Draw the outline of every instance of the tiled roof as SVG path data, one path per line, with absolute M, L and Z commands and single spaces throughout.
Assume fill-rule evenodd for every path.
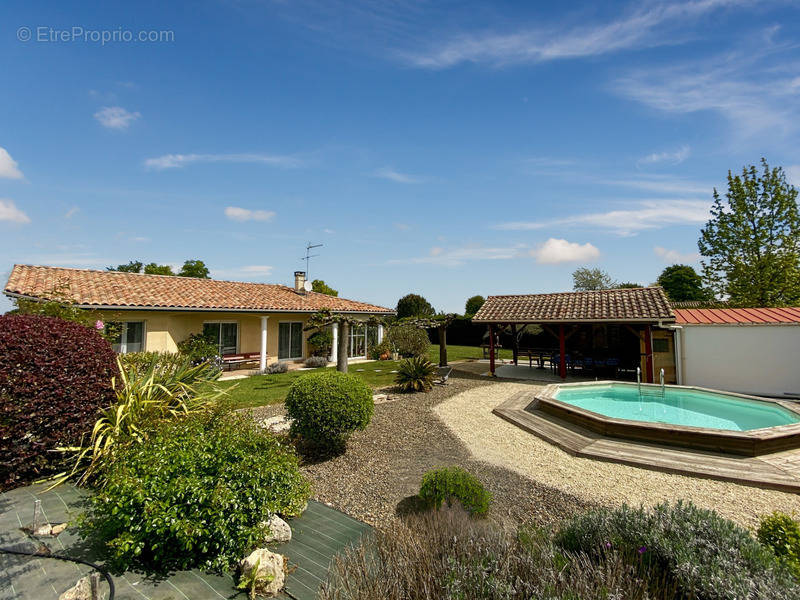
M 664 292 L 659 286 L 658 287 L 638 288 L 528 295 L 489 296 L 485 303 L 473 318 L 473 322 L 495 323 L 584 322 L 642 322 L 673 321 L 675 316 Z
M 800 325 L 800 307 L 790 307 L 786 308 L 736 308 L 714 309 L 675 309 L 676 323 L 681 324 L 787 324 L 795 323 Z
M 51 299 L 66 295 L 79 305 L 95 307 L 180 309 L 203 310 L 314 312 L 326 308 L 339 312 L 368 313 L 392 313 L 392 309 L 312 292 L 302 294 L 287 286 L 274 284 L 252 283 L 181 277 L 41 266 L 15 265 L 4 290 L 6 295 Z

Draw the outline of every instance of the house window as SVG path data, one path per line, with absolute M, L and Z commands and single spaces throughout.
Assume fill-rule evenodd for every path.
M 352 324 L 349 331 L 349 336 L 348 357 L 352 358 L 366 357 L 366 326 L 363 324 Z
M 289 360 L 302 358 L 302 345 L 303 337 L 302 332 L 303 322 L 279 322 L 279 333 L 278 356 L 279 360 Z
M 112 342 L 112 347 L 115 352 L 122 354 L 134 352 L 139 352 L 144 350 L 144 322 L 139 321 L 137 322 L 121 322 L 110 324 L 117 330 L 117 334 L 115 338 Z
M 238 347 L 238 323 L 234 322 L 207 322 L 203 324 L 203 335 L 208 338 L 217 343 L 219 355 L 223 355 L 236 354 Z

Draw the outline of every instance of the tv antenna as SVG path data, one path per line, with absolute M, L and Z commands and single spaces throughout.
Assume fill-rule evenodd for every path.
M 310 252 L 315 248 L 322 247 L 324 244 L 312 244 L 309 241 L 306 247 L 306 255 L 299 260 L 305 260 L 306 264 L 306 280 L 310 282 L 309 271 L 309 262 L 311 258 L 320 256 L 317 254 L 311 254 Z

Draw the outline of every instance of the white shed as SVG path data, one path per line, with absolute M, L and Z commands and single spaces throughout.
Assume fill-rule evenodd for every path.
M 753 308 L 749 309 L 676 309 L 675 338 L 676 360 L 679 384 L 705 387 L 748 394 L 786 398 L 800 398 L 800 308 Z

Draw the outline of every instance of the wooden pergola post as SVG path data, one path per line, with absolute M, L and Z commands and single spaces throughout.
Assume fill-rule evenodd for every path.
M 492 325 L 488 325 L 489 339 L 489 354 L 490 370 L 491 376 L 495 376 L 495 352 L 494 333 L 494 329 Z
M 447 325 L 441 325 L 438 327 L 439 339 L 439 366 L 443 367 L 447 366 L 448 362 L 447 353 L 447 346 L 446 337 Z
M 350 324 L 345 318 L 339 322 L 337 361 L 337 370 L 344 373 L 348 373 L 349 336 Z
M 517 335 L 516 324 L 511 324 L 511 333 L 513 340 L 512 345 L 513 363 L 516 367 L 518 364 L 519 347 Z
M 648 324 L 645 328 L 645 371 L 646 369 L 645 378 L 647 383 L 654 383 L 653 362 L 652 335 L 652 326 Z
M 559 375 L 562 379 L 566 379 L 566 342 L 564 325 L 559 323 Z

